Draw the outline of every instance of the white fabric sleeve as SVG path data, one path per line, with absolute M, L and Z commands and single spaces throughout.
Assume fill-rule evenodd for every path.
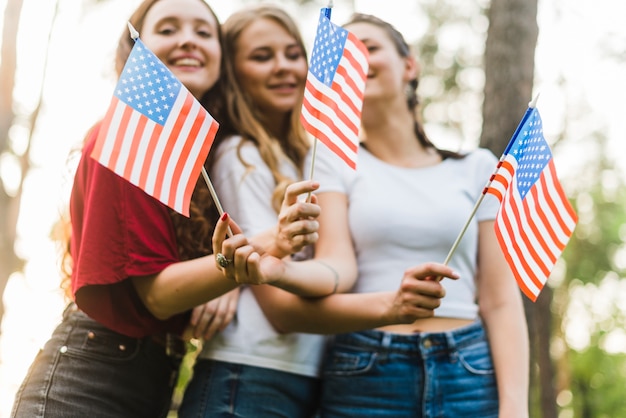
M 223 208 L 242 229 L 245 235 L 251 236 L 268 229 L 277 223 L 277 214 L 272 207 L 271 198 L 275 185 L 272 175 L 262 159 L 256 146 L 250 142 L 245 142 L 241 149 L 242 158 L 252 167 L 245 167 L 237 154 L 237 146 L 242 139 L 237 135 L 222 142 L 217 150 L 218 155 L 215 163 L 211 170 L 211 180 Z

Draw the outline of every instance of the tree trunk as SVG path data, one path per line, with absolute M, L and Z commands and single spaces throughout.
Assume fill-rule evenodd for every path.
M 485 55 L 485 85 L 483 109 L 483 125 L 480 145 L 490 149 L 498 156 L 501 155 L 509 141 L 531 99 L 534 74 L 534 57 L 538 34 L 537 17 L 537 0 L 492 0 L 489 12 L 489 26 L 487 36 Z
M 483 110 L 483 124 L 480 146 L 489 149 L 498 157 L 502 154 L 531 100 L 534 75 L 534 58 L 538 34 L 537 15 L 537 0 L 492 0 L 489 12 L 489 25 L 487 36 L 485 54 L 485 84 Z M 526 318 L 528 323 L 531 352 L 531 370 L 531 386 L 539 385 L 539 390 L 531 392 L 531 407 L 538 404 L 543 418 L 557 418 L 556 397 L 554 386 L 554 369 L 550 355 L 550 337 L 552 316 L 550 308 L 552 297 L 551 289 L 544 289 L 537 303 L 530 303 L 525 299 Z M 535 370 L 539 371 L 537 376 L 533 375 Z
M 0 155 L 11 152 L 9 144 L 9 130 L 13 123 L 14 118 L 13 103 L 13 92 L 15 83 L 16 65 L 16 50 L 18 29 L 23 0 L 7 0 L 3 22 L 2 44 L 0 50 Z M 21 190 L 20 188 L 15 195 L 10 195 L 6 189 L 3 179 L 0 179 L 0 221 L 1 225 L 0 232 L 0 296 L 4 293 L 10 275 L 19 268 L 21 263 L 14 251 L 14 244 L 16 236 L 16 228 Z M 0 297 L 0 324 L 4 313 L 4 306 Z

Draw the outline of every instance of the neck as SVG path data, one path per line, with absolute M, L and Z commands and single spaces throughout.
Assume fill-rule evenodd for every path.
M 381 160 L 394 165 L 405 167 L 417 167 L 436 164 L 441 161 L 434 149 L 425 149 L 418 140 L 414 131 L 415 119 L 409 110 L 404 105 L 403 109 L 365 107 L 362 118 L 364 142 L 369 152 Z

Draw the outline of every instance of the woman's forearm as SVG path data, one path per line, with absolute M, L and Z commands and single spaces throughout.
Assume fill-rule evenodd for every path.
M 131 278 L 140 298 L 148 310 L 156 317 L 163 320 L 220 296 L 238 286 L 237 282 L 230 280 L 216 267 L 213 254 L 196 259 L 172 264 L 156 275 Z

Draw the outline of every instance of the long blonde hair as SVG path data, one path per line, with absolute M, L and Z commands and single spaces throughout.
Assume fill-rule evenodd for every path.
M 273 5 L 261 4 L 240 10 L 232 14 L 222 25 L 224 53 L 222 74 L 225 103 L 224 115 L 221 115 L 219 136 L 212 148 L 216 149 L 220 141 L 231 135 L 239 135 L 245 140 L 251 141 L 258 147 L 260 155 L 272 173 L 276 185 L 272 198 L 272 205 L 278 213 L 286 186 L 293 181 L 279 171 L 280 163 L 286 158 L 294 164 L 300 178 L 302 178 L 304 160 L 310 145 L 310 141 L 300 121 L 300 105 L 296 105 L 291 112 L 288 125 L 280 137 L 273 136 L 264 115 L 254 104 L 246 91 L 242 90 L 235 74 L 235 56 L 236 44 L 242 32 L 253 22 L 263 18 L 272 20 L 279 24 L 291 35 L 305 52 L 304 44 L 297 26 L 291 17 L 283 10 Z M 239 160 L 250 170 L 255 168 L 243 160 L 239 152 Z M 240 150 L 244 141 L 238 146 Z

